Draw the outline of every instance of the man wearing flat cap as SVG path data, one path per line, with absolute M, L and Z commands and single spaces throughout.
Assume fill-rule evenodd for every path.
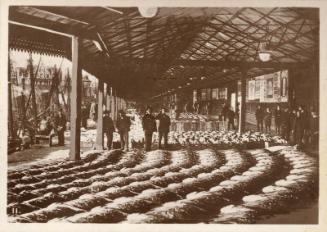
M 156 130 L 156 125 L 155 118 L 152 114 L 152 110 L 150 107 L 146 107 L 146 112 L 142 119 L 142 124 L 145 136 L 145 151 L 149 151 L 151 150 L 152 138 L 153 132 L 157 131 Z

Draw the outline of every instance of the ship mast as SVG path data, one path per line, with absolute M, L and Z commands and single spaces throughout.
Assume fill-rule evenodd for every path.
M 8 116 L 8 137 L 11 138 L 15 137 L 15 135 L 13 127 L 13 120 L 12 103 L 12 92 L 11 73 L 12 67 L 10 57 L 10 52 L 9 50 L 8 63 L 8 111 L 9 109 Z
M 36 102 L 35 87 L 35 82 L 36 76 L 34 76 L 34 69 L 33 64 L 32 53 L 29 53 L 29 67 L 30 75 L 31 91 L 32 109 L 32 113 L 34 120 L 34 131 L 37 127 L 37 106 Z

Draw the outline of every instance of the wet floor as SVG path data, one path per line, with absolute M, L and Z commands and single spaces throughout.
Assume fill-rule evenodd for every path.
M 272 216 L 267 218 L 263 218 L 259 220 L 256 221 L 256 224 L 318 224 L 319 213 L 318 206 L 318 201 L 313 201 L 315 202 L 309 203 L 303 208 L 299 209 L 297 209 L 287 214 L 280 214 Z

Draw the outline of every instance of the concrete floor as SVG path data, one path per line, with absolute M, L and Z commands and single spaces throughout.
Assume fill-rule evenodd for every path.
M 69 141 L 67 137 L 65 146 L 57 146 L 49 147 L 46 143 L 35 145 L 30 149 L 15 152 L 8 155 L 8 170 L 18 169 L 22 168 L 27 167 L 35 162 L 39 163 L 42 162 L 46 163 L 57 162 L 60 160 L 63 160 L 67 158 L 69 153 Z M 270 217 L 261 219 L 257 221 L 257 224 L 318 224 L 318 211 L 319 207 L 317 199 L 316 201 L 310 203 L 305 205 L 301 205 L 300 209 L 293 210 L 291 213 L 274 215 Z M 82 143 L 81 151 L 83 153 L 89 150 L 92 150 L 92 144 Z M 313 154 L 318 155 L 317 151 L 314 151 Z

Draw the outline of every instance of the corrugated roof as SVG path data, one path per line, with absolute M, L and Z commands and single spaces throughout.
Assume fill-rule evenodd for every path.
M 276 69 L 294 64 L 302 64 L 306 62 L 318 61 L 319 37 L 319 10 L 312 8 L 160 8 L 158 14 L 152 18 L 143 18 L 135 8 L 76 7 L 12 6 L 10 10 L 9 20 L 16 22 L 42 27 L 65 33 L 83 36 L 83 66 L 86 70 L 117 87 L 121 94 L 132 98 L 138 96 L 149 97 L 180 85 L 186 85 L 190 77 L 199 77 L 206 75 L 208 79 L 213 79 L 215 83 L 230 81 L 239 77 L 239 66 L 258 67 L 251 74 L 256 75 L 265 72 L 269 69 Z M 60 39 L 61 36 L 20 27 L 10 24 L 10 46 L 20 49 L 30 49 L 47 53 L 55 53 L 70 57 L 70 44 L 67 38 Z M 273 59 L 267 64 L 262 64 L 258 57 L 259 44 L 268 40 Z M 102 43 L 104 51 L 100 51 L 92 40 Z M 198 87 L 199 83 L 192 81 L 188 88 Z M 228 72 L 222 72 L 223 68 L 227 68 Z M 146 92 L 143 87 L 148 87 Z

